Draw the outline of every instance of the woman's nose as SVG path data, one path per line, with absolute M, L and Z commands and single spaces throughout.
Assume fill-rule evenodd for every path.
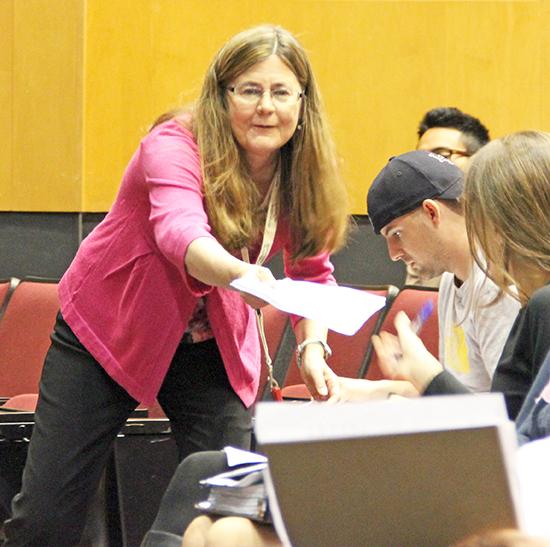
M 275 107 L 271 93 L 269 90 L 265 90 L 258 102 L 257 107 L 260 112 L 269 112 L 275 110 Z

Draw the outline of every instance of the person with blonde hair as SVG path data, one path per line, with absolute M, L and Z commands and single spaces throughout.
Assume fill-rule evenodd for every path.
M 162 117 L 141 142 L 126 170 L 115 203 L 104 220 L 83 243 L 59 286 L 61 307 L 43 371 L 35 425 L 20 493 L 13 499 L 13 515 L 5 524 L 6 545 L 66 546 L 79 543 L 89 501 L 96 490 L 114 438 L 139 401 L 150 405 L 156 397 L 170 420 L 181 458 L 195 451 L 218 449 L 229 444 L 248 448 L 250 441 L 250 407 L 257 395 L 260 373 L 260 349 L 254 309 L 266 303 L 230 289 L 230 282 L 245 275 L 269 284 L 274 278 L 262 263 L 282 250 L 287 276 L 322 283 L 335 283 L 329 255 L 344 244 L 348 222 L 347 195 L 339 175 L 337 158 L 310 63 L 304 50 L 292 34 L 278 26 L 262 25 L 237 34 L 221 48 L 207 71 L 200 97 L 192 110 Z M 337 396 L 338 385 L 327 363 L 326 329 L 313 321 L 294 317 L 294 328 L 301 350 L 302 376 L 315 399 Z
M 485 145 L 474 157 L 466 177 L 464 193 L 466 225 L 470 245 L 477 263 L 504 293 L 516 298 L 522 306 L 514 323 L 493 377 L 491 390 L 504 393 L 509 415 L 513 419 L 517 418 L 522 405 L 531 406 L 533 396 L 527 394 L 550 348 L 550 236 L 550 135 L 542 132 L 528 131 L 512 134 Z M 399 337 L 384 333 L 372 339 L 380 361 L 380 365 L 388 378 L 409 380 L 424 395 L 468 392 L 462 383 L 442 368 L 441 364 L 426 350 L 421 341 L 411 330 L 409 319 L 403 314 L 397 314 L 395 322 Z M 518 428 L 523 420 L 521 414 L 517 421 Z

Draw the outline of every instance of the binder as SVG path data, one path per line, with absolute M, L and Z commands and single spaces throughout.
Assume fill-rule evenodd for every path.
M 264 472 L 267 467 L 267 463 L 261 463 L 253 465 L 242 467 L 210 477 L 201 481 L 201 485 L 210 490 L 207 499 L 196 504 L 197 508 L 204 512 L 222 516 L 237 516 L 249 518 L 258 522 L 267 523 L 271 522 L 264 478 Z
M 327 546 L 446 546 L 466 536 L 486 529 L 519 527 L 518 490 L 514 467 L 516 440 L 513 423 L 509 421 L 502 396 L 498 394 L 477 394 L 327 405 L 323 404 L 259 403 L 256 411 L 255 430 L 259 448 L 269 458 L 269 473 L 266 483 L 272 517 L 277 532 L 283 543 L 294 547 Z

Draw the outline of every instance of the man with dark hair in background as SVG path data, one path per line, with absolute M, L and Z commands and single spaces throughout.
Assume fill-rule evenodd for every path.
M 420 121 L 417 132 L 419 139 L 417 145 L 417 149 L 436 153 L 450 160 L 458 166 L 461 170 L 465 171 L 471 156 L 490 140 L 489 131 L 478 118 L 465 113 L 454 107 L 438 107 L 428 111 Z M 430 279 L 422 277 L 413 266 L 408 266 L 405 283 L 409 285 L 419 285 L 435 287 L 439 286 L 440 277 Z

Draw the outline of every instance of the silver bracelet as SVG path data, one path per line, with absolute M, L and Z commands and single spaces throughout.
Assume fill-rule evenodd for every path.
M 324 353 L 324 357 L 325 359 L 329 358 L 332 354 L 332 350 L 326 342 L 320 339 L 306 339 L 297 346 L 296 353 L 296 357 L 297 367 L 301 369 L 303 352 L 306 346 L 310 344 L 315 344 L 313 343 L 319 344 L 323 347 Z

